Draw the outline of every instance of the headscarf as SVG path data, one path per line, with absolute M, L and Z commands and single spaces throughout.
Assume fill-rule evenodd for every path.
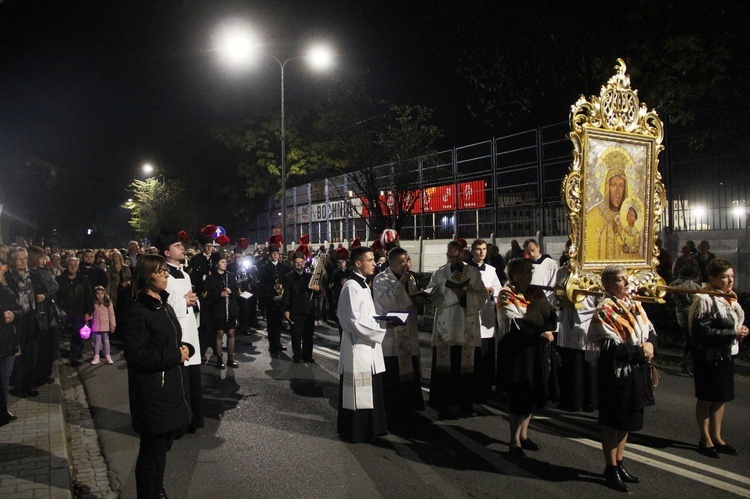
M 500 336 L 507 334 L 511 329 L 511 323 L 519 319 L 523 320 L 535 326 L 541 326 L 545 323 L 551 312 L 551 306 L 543 291 L 538 289 L 530 293 L 526 296 L 518 291 L 514 286 L 508 284 L 502 288 L 497 299 L 498 332 Z
M 653 327 L 640 303 L 628 297 L 620 299 L 609 293 L 605 292 L 597 307 L 587 334 L 587 358 L 592 353 L 598 355 L 600 342 L 604 339 L 610 340 L 618 344 L 641 345 L 647 341 L 652 331 Z M 629 372 L 629 364 L 616 362 L 615 369 L 618 377 Z

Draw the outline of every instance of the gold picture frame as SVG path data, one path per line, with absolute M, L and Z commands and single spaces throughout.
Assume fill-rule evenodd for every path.
M 569 258 L 569 274 L 559 293 L 560 297 L 576 304 L 588 294 L 601 291 L 601 271 L 609 264 L 621 264 L 626 266 L 635 289 L 639 294 L 659 299 L 664 293 L 656 288 L 665 284 L 656 272 L 658 251 L 655 241 L 666 199 L 666 193 L 658 169 L 659 155 L 663 149 L 663 125 L 655 110 L 649 111 L 644 103 L 639 102 L 637 91 L 631 88 L 624 61 L 619 58 L 615 73 L 602 88 L 599 96 L 581 97 L 571 108 L 569 137 L 573 145 L 573 161 L 563 182 L 561 193 L 571 227 Z

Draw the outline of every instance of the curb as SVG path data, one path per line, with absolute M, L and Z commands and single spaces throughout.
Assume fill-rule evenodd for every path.
M 54 467 L 50 469 L 50 482 L 51 486 L 50 497 L 56 499 L 72 499 L 71 463 L 68 443 L 67 424 L 63 412 L 63 403 L 61 379 L 61 374 L 59 366 L 59 360 L 55 360 L 55 367 L 56 374 L 54 388 L 49 397 L 50 405 L 54 407 L 51 411 L 49 421 L 50 432 L 49 437 L 49 452 L 54 458 L 62 463 L 60 467 Z

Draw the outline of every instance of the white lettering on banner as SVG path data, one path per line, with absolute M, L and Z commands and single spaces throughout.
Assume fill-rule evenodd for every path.
M 349 217 L 351 212 L 351 201 L 343 200 L 330 202 L 330 206 L 324 203 L 315 204 L 311 206 L 311 222 L 325 221 L 329 220 L 342 219 Z

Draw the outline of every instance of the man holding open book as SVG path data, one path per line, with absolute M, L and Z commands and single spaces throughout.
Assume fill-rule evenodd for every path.
M 479 327 L 479 311 L 487 298 L 487 291 L 477 268 L 465 264 L 461 259 L 463 248 L 457 241 L 451 241 L 447 248 L 447 264 L 439 268 L 433 275 L 428 288 L 432 288 L 430 298 L 436 309 L 432 340 L 433 352 L 430 403 L 437 408 L 440 419 L 473 415 L 472 406 L 476 396 L 477 384 L 475 378 L 475 367 L 480 354 L 481 338 Z

